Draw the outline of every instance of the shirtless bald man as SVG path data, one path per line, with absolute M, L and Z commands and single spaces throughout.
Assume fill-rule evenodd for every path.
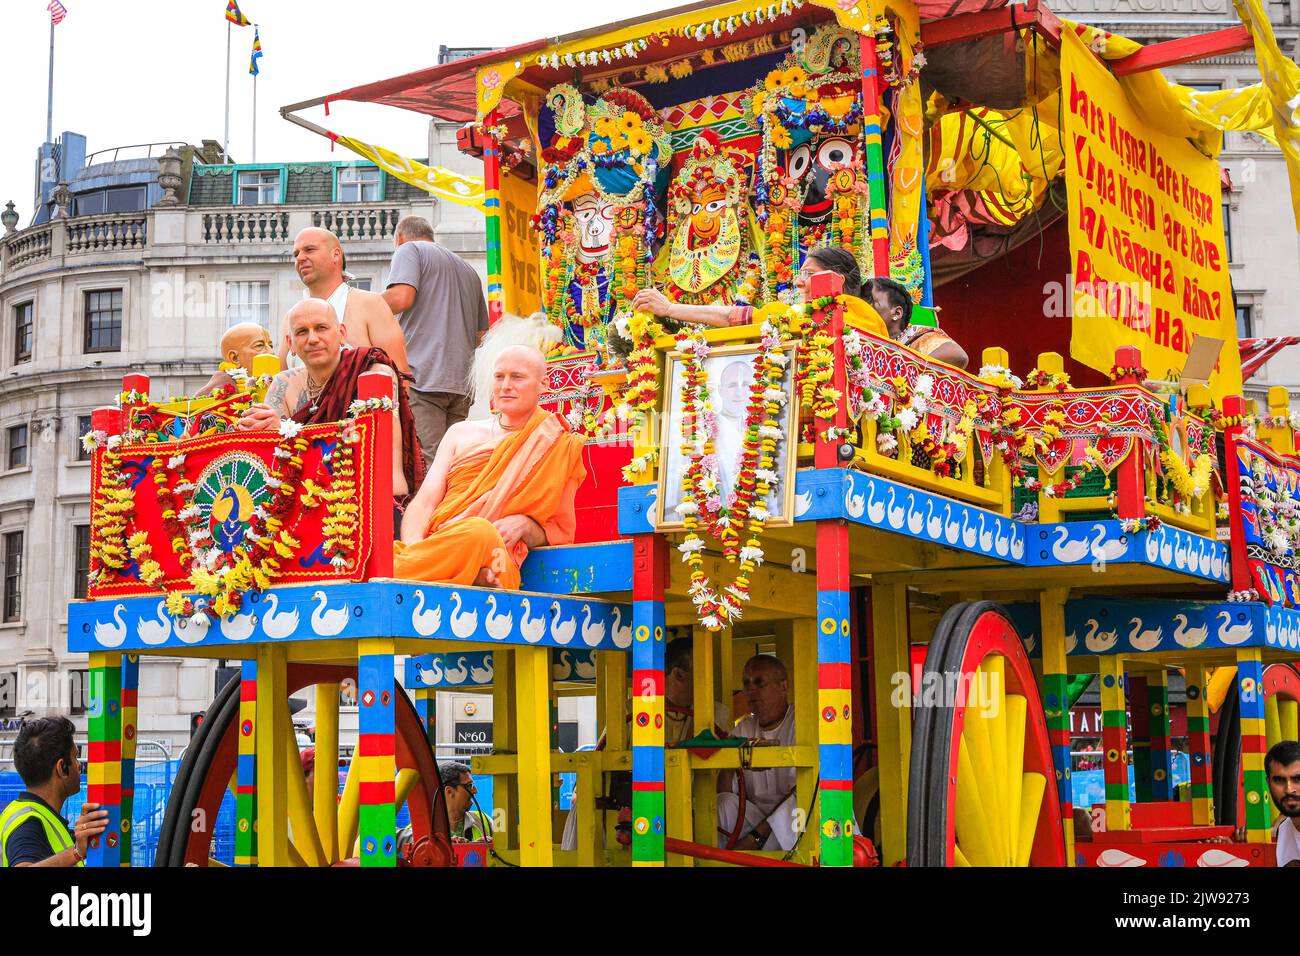
M 339 322 L 346 327 L 346 343 L 354 348 L 381 347 L 403 373 L 410 373 L 403 331 L 381 295 L 349 287 L 343 277 L 345 257 L 338 239 L 330 230 L 318 227 L 309 227 L 300 231 L 295 238 L 293 253 L 296 269 L 310 296 L 328 302 L 333 308 Z M 282 365 L 287 365 L 291 349 L 290 332 L 287 328 L 278 352 Z

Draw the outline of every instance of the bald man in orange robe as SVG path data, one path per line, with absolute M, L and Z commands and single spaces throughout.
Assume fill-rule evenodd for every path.
M 493 364 L 492 399 L 494 414 L 486 420 L 464 421 L 450 427 L 439 447 L 430 471 L 404 515 L 394 563 L 394 576 L 400 579 L 493 586 L 517 591 L 520 585 L 519 567 L 532 547 L 572 543 L 576 527 L 573 499 L 586 474 L 582 459 L 583 437 L 571 433 L 563 417 L 538 407 L 545 374 L 545 358 L 536 348 L 516 345 L 504 349 Z

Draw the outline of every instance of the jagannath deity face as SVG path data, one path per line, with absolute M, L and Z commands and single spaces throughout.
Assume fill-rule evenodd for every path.
M 578 240 L 577 258 L 584 263 L 593 263 L 606 257 L 609 253 L 611 237 L 615 221 L 616 209 L 613 204 L 594 193 L 588 193 L 573 199 L 573 212 Z
M 717 241 L 723 228 L 724 220 L 735 221 L 735 209 L 728 203 L 726 187 L 711 177 L 703 177 L 694 190 L 692 196 L 692 206 L 688 219 L 688 246 L 693 249 L 709 245 Z
M 834 206 L 834 191 L 843 191 L 844 186 L 852 187 L 853 171 L 849 168 L 860 158 L 857 138 L 833 135 L 813 138 L 790 149 L 785 159 L 783 173 L 804 196 L 799 215 L 800 224 L 814 225 L 826 222 L 831 216 Z

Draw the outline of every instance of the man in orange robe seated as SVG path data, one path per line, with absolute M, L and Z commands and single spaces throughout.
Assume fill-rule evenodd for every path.
M 394 563 L 394 576 L 400 579 L 494 586 L 515 590 L 520 586 L 519 567 L 531 547 L 572 543 L 576 526 L 573 499 L 586 474 L 582 459 L 584 438 L 571 433 L 563 417 L 538 407 L 545 374 L 545 358 L 532 346 L 515 345 L 505 348 L 493 363 L 492 398 L 494 414 L 486 420 L 463 421 L 450 427 L 438 449 L 430 471 L 405 513 Z

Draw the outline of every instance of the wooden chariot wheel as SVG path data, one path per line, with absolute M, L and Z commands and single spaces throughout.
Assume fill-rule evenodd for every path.
M 913 722 L 908 813 L 907 852 L 909 866 L 1065 866 L 1066 860 L 1053 761 L 1044 713 L 1034 675 L 1020 638 L 1004 610 L 990 601 L 957 604 L 944 615 L 928 648 Z
M 210 858 L 210 845 L 221 802 L 227 790 L 234 792 L 238 750 L 239 676 L 233 677 L 215 698 L 183 758 L 167 804 L 155 859 L 155 866 L 222 865 Z M 395 704 L 395 807 L 408 806 L 417 865 L 454 865 L 445 805 L 437 766 L 420 720 L 409 698 L 398 686 Z M 281 725 L 290 729 L 283 746 L 293 754 L 286 762 L 288 777 L 284 785 L 298 796 L 290 799 L 288 816 L 275 824 L 290 829 L 289 856 L 295 865 L 347 865 L 355 858 L 359 820 L 359 782 L 350 772 L 337 805 L 332 835 L 328 826 L 323 835 L 309 810 L 311 804 L 285 699 Z M 356 668 L 336 665 L 288 664 L 287 683 L 289 695 L 316 684 L 333 684 L 357 677 Z M 258 823 L 263 833 L 268 824 Z

